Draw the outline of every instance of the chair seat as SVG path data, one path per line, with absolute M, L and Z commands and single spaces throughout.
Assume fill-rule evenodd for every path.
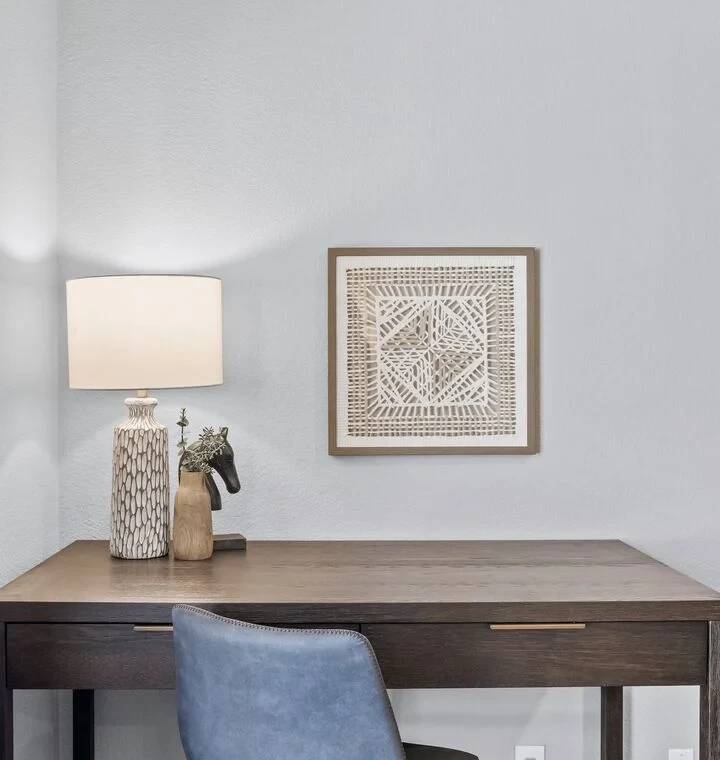
M 478 756 L 462 751 L 453 749 L 423 745 L 403 743 L 403 746 L 407 760 L 478 760 Z

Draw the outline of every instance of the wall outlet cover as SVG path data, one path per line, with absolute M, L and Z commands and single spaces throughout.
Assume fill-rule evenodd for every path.
M 545 747 L 538 745 L 533 746 L 525 745 L 515 745 L 515 760 L 545 760 Z M 674 758 L 671 760 L 684 760 L 681 758 Z
M 670 749 L 668 755 L 668 760 L 693 760 L 694 756 L 694 753 L 692 749 Z

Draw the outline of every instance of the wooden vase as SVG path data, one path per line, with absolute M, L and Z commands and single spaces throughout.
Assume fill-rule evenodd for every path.
M 180 560 L 202 560 L 210 558 L 213 553 L 213 536 L 211 502 L 210 495 L 205 485 L 205 475 L 201 472 L 181 472 L 179 486 L 175 498 L 173 535 L 174 557 Z

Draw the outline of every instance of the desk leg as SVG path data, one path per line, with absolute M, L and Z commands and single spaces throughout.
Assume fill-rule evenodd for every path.
M 0 760 L 13 760 L 14 755 L 13 746 L 13 691 L 3 687 L 0 691 Z
M 708 632 L 708 666 L 707 685 L 701 686 L 700 697 L 700 746 L 699 750 L 700 760 L 720 760 L 720 622 L 710 620 Z
M 0 760 L 13 760 L 13 691 L 7 687 L 6 680 L 6 625 L 0 622 Z
M 94 690 L 73 690 L 73 760 L 95 760 L 94 714 Z
M 601 760 L 623 760 L 623 687 L 619 686 L 601 687 Z

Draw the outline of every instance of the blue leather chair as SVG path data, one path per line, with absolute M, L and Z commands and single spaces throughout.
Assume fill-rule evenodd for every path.
M 226 619 L 196 608 L 180 605 L 173 609 L 179 727 L 187 760 L 405 760 L 477 760 L 476 756 L 460 751 L 402 743 L 376 658 L 367 639 L 355 631 L 277 629 Z

